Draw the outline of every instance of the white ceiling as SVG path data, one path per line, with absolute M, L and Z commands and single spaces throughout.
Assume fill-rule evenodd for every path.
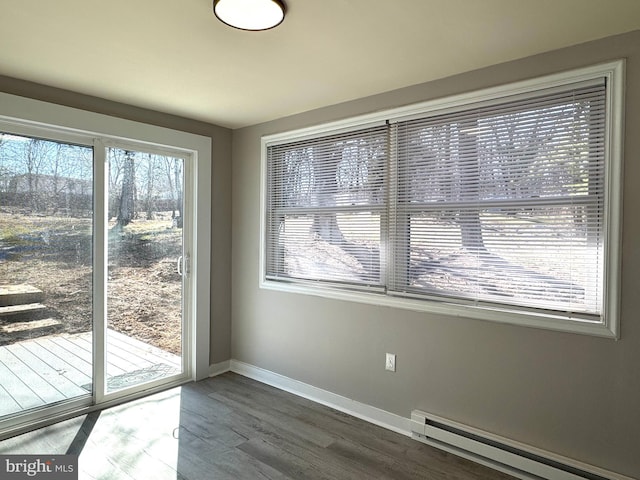
M 228 27 L 215 19 L 210 0 L 0 0 L 0 74 L 234 128 L 250 125 L 296 113 L 423 82 L 522 57 L 640 28 L 640 0 L 286 0 L 288 10 L 285 22 L 275 29 L 263 32 L 245 32 Z

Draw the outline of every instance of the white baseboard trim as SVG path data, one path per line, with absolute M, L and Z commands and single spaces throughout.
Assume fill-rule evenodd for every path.
M 514 471 L 498 468 L 493 464 L 462 450 L 453 448 L 441 442 L 432 442 L 428 439 L 418 439 L 411 431 L 412 422 L 410 418 L 406 418 L 334 393 L 250 364 L 233 359 L 210 366 L 211 376 L 217 375 L 230 371 L 313 401 L 387 429 L 410 437 L 451 453 L 488 466 L 497 470 L 504 471 L 513 475 Z M 616 480 L 635 480 L 632 478 L 545 451 L 534 449 L 536 454 L 544 458 L 564 464 L 591 474 L 596 478 Z M 523 475 L 515 475 L 520 478 L 526 479 L 533 478 L 519 471 Z
M 209 366 L 209 377 L 214 377 L 222 374 L 227 372 L 231 370 L 231 360 L 225 360 L 227 361 L 220 362 Z
M 411 437 L 411 420 L 406 418 L 325 390 L 255 366 L 236 360 L 230 360 L 230 371 L 313 401 L 387 429 Z

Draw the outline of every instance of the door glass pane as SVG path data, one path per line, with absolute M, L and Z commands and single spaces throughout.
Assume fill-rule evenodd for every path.
M 109 174 L 109 198 L 107 307 L 106 390 L 110 392 L 173 376 L 182 372 L 182 277 L 181 273 L 183 244 L 183 159 L 113 148 L 108 150 Z
M 93 148 L 0 132 L 0 419 L 79 397 L 92 395 L 92 290 Z

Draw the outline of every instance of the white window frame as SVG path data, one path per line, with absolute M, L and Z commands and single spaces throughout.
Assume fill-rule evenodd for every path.
M 606 63 L 429 101 L 292 131 L 263 136 L 261 144 L 261 206 L 259 287 L 265 289 L 304 294 L 431 313 L 464 317 L 559 331 L 587 334 L 619 339 L 619 327 L 623 165 L 625 61 L 621 59 Z M 605 132 L 605 215 L 603 228 L 604 244 L 603 305 L 600 322 L 596 322 L 551 313 L 511 309 L 510 307 L 471 305 L 449 301 L 436 301 L 398 297 L 382 293 L 354 291 L 333 286 L 292 281 L 280 281 L 266 278 L 267 184 L 267 150 L 269 146 L 361 128 L 382 121 L 391 121 L 468 108 L 481 103 L 494 102 L 518 95 L 530 95 L 541 90 L 566 86 L 603 77 L 607 86 Z M 387 273 L 391 267 L 386 265 Z

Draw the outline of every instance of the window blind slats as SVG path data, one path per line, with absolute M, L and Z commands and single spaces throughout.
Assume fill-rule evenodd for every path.
M 330 136 L 271 146 L 268 150 L 268 192 L 267 275 L 276 278 L 337 282 L 355 287 L 381 286 L 380 252 L 381 244 L 381 231 L 387 199 L 386 187 L 387 177 L 387 127 L 383 125 Z
M 390 234 L 396 269 L 390 289 L 399 294 L 461 299 L 599 316 L 602 306 L 602 280 L 604 181 L 605 86 L 601 85 L 581 88 L 447 115 L 413 119 L 395 124 L 394 147 L 397 157 L 394 182 L 397 187 Z

